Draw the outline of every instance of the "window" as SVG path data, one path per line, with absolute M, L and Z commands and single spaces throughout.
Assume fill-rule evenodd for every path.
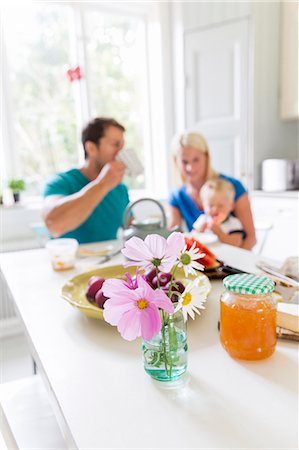
M 16 16 L 13 8 L 8 9 L 4 22 L 8 73 L 8 99 L 11 113 L 10 118 L 13 124 L 13 128 L 10 142 L 15 159 L 18 159 L 18 173 L 11 173 L 10 177 L 19 176 L 26 179 L 27 193 L 41 192 L 44 181 L 50 174 L 67 168 L 77 163 L 77 129 L 74 99 L 71 87 L 65 75 L 66 69 L 70 63 L 70 37 L 68 28 L 64 25 L 69 23 L 70 13 L 70 8 L 47 5 L 46 9 L 41 6 L 37 6 L 33 9 L 26 9 Z
M 3 178 L 21 177 L 26 179 L 26 194 L 41 194 L 45 180 L 53 173 L 78 165 L 83 157 L 80 139 L 81 127 L 93 116 L 112 116 L 126 127 L 126 145 L 134 149 L 145 165 L 145 175 L 135 180 L 126 180 L 130 188 L 153 190 L 154 178 L 155 155 L 159 155 L 159 169 L 162 161 L 160 148 L 164 147 L 163 125 L 157 105 L 163 101 L 158 89 L 152 89 L 151 80 L 157 78 L 157 66 L 151 55 L 160 55 L 159 49 L 151 47 L 148 40 L 150 9 L 157 7 L 153 4 L 144 6 L 122 3 L 122 9 L 106 4 L 62 4 L 45 2 L 26 6 L 15 15 L 14 6 L 7 6 L 3 15 L 5 49 L 2 87 L 3 95 L 3 109 L 2 126 L 5 131 L 5 150 L 1 156 Z M 66 71 L 79 65 L 83 79 L 70 82 Z M 159 126 L 155 127 L 154 116 L 159 117 Z M 152 41 L 157 45 L 157 35 Z M 153 113 L 153 98 L 156 99 Z M 156 73 L 152 78 L 150 70 Z
M 126 130 L 126 145 L 135 149 L 140 159 L 144 162 L 144 133 L 143 127 L 147 126 L 148 122 L 147 108 L 143 108 L 147 103 L 146 95 L 148 96 L 146 79 L 145 24 L 143 18 L 117 13 L 105 12 L 93 9 L 86 11 L 84 24 L 86 40 L 87 69 L 89 77 L 89 94 L 92 116 L 102 115 L 116 118 L 121 124 L 125 124 Z M 136 180 L 126 180 L 129 186 L 137 189 L 144 188 L 144 177 L 140 177 Z

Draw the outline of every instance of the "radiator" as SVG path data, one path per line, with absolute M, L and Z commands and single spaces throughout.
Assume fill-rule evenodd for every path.
M 8 287 L 1 270 L 0 271 L 0 290 L 1 294 L 0 305 L 0 320 L 6 319 L 10 318 L 15 317 L 15 313 L 12 300 L 10 291 L 9 291 Z
M 0 320 L 15 317 L 15 314 L 13 306 L 13 302 L 11 298 L 11 294 L 8 287 L 5 279 L 0 268 L 0 292 L 1 296 L 0 301 Z M 24 239 L 18 239 L 4 240 L 1 235 L 0 242 L 0 253 L 5 252 L 12 252 L 31 249 L 38 248 L 42 246 L 36 238 Z

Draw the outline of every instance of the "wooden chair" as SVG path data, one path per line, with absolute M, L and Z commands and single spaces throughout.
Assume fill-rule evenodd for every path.
M 258 255 L 262 255 L 263 250 L 265 246 L 270 231 L 273 227 L 273 223 L 272 223 L 265 221 L 256 221 L 255 224 L 256 235 L 257 241 L 256 245 L 253 248 L 253 252 Z

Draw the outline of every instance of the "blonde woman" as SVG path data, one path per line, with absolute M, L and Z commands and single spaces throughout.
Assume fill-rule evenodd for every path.
M 191 230 L 194 222 L 200 215 L 204 213 L 203 208 L 202 201 L 199 194 L 202 187 L 207 180 L 215 178 L 220 178 L 225 179 L 233 185 L 235 191 L 233 213 L 240 221 L 245 233 L 245 237 L 242 244 L 242 248 L 250 249 L 256 244 L 256 237 L 250 205 L 247 192 L 241 182 L 234 178 L 217 172 L 212 168 L 209 149 L 206 141 L 203 136 L 196 132 L 187 132 L 174 137 L 172 145 L 175 164 L 183 184 L 171 193 L 169 201 L 170 205 L 170 220 L 169 227 L 182 226 L 183 219 L 185 222 L 189 231 Z

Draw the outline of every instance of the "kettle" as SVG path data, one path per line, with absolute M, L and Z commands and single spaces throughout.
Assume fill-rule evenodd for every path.
M 125 241 L 129 239 L 134 236 L 138 237 L 144 240 L 148 234 L 158 234 L 166 238 L 175 230 L 167 230 L 167 221 L 165 211 L 161 203 L 155 199 L 149 198 L 142 198 L 128 204 L 125 210 L 123 218 L 123 240 Z M 133 207 L 139 203 L 149 201 L 155 203 L 159 208 L 161 212 L 161 219 L 150 218 L 146 219 L 140 221 L 135 219 L 130 223 L 132 215 L 132 211 Z
M 267 191 L 280 192 L 278 191 L 294 190 L 299 188 L 299 160 L 277 159 L 267 159 L 262 162 L 262 190 Z

